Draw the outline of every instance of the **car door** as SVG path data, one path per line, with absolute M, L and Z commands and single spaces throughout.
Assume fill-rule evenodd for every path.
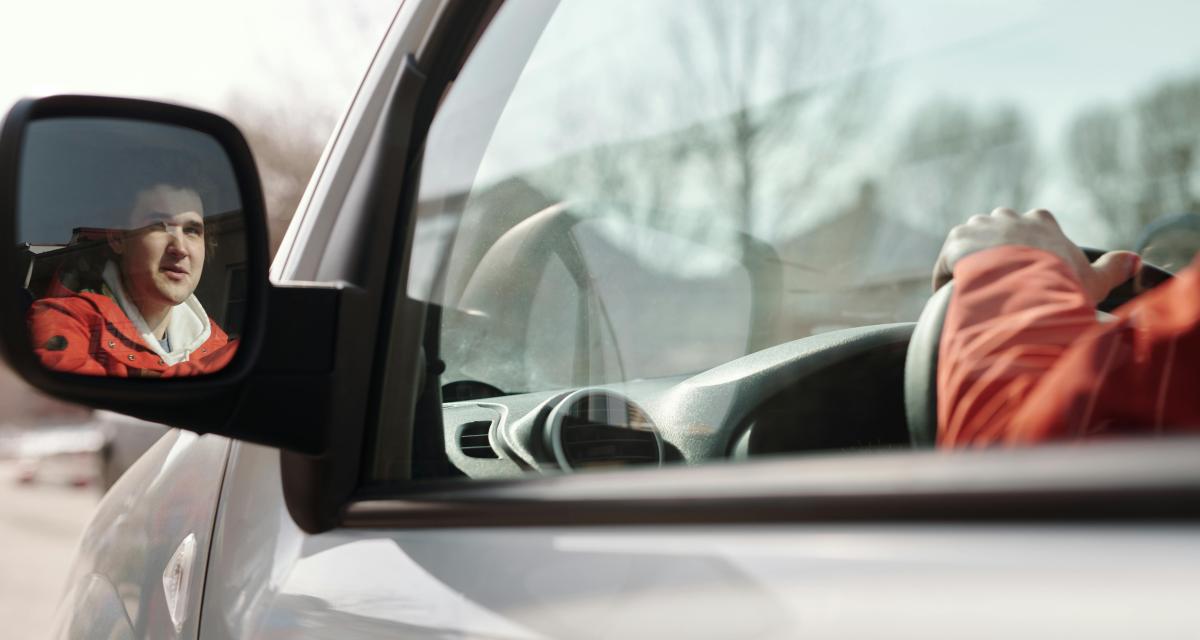
M 902 65 L 915 42 L 909 9 L 865 3 L 599 3 L 512 1 L 486 14 L 478 40 L 452 67 L 428 130 L 401 131 L 422 150 L 404 170 L 398 233 L 384 252 L 354 211 L 372 195 L 361 175 L 379 170 L 369 150 L 387 130 L 385 104 L 404 88 L 406 40 L 438 21 L 425 4 L 406 2 L 289 235 L 275 278 L 320 281 L 387 260 L 389 301 L 382 306 L 364 435 L 316 462 L 254 444 L 235 444 L 220 502 L 200 628 L 202 637 L 795 637 L 801 636 L 1008 637 L 1019 634 L 1096 637 L 1186 633 L 1195 623 L 1197 442 L 1186 440 L 951 454 L 909 451 L 901 392 L 904 350 L 938 246 L 942 212 L 1012 194 L 1028 177 L 1009 161 L 1030 142 L 1004 117 L 955 131 L 982 149 L 968 163 L 950 133 L 939 144 L 870 122 L 954 123 L 954 109 L 911 110 L 915 91 L 946 84 Z M 350 465 L 350 488 L 319 527 L 302 514 L 337 490 L 312 485 L 318 469 Z M 934 53 L 987 20 L 961 17 L 927 26 Z M 905 70 L 908 110 L 884 111 L 882 68 Z M 874 152 L 901 138 L 895 166 L 876 174 Z M 883 204 L 914 197 L 913 181 L 934 194 L 901 212 Z M 880 30 L 898 24 L 914 39 L 885 46 Z

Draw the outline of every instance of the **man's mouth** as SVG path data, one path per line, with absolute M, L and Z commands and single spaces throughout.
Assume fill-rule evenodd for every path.
M 183 281 L 188 277 L 189 273 L 185 268 L 177 265 L 161 266 L 159 270 L 167 276 L 171 281 Z

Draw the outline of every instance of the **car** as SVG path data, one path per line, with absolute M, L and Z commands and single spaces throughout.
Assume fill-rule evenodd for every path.
M 80 487 L 96 485 L 106 492 L 119 477 L 169 429 L 163 425 L 139 420 L 115 412 L 95 411 L 87 421 L 77 424 L 40 424 L 12 438 L 3 457 L 16 459 L 16 480 L 21 483 L 44 482 L 65 483 Z
M 1193 438 L 1132 439 L 1011 449 L 937 451 L 928 432 L 940 321 L 927 281 L 946 229 L 980 207 L 1046 199 L 1079 243 L 1119 246 L 1137 237 L 1141 218 L 1178 214 L 1188 195 L 1200 72 L 1186 8 L 980 2 L 968 9 L 937 2 L 646 2 L 405 0 L 324 154 L 270 268 L 261 187 L 243 136 L 221 116 L 177 105 L 112 97 L 54 96 L 18 102 L 0 130 L 0 279 L 21 293 L 0 301 L 0 349 L 19 375 L 53 396 L 173 426 L 112 486 L 83 534 L 55 624 L 57 638 L 728 637 L 1128 637 L 1188 635 L 1194 627 L 1200 556 L 1200 442 Z M 61 325 L 46 333 L 37 318 L 88 298 L 73 278 L 101 273 L 141 236 L 182 238 L 200 209 L 222 243 L 159 270 L 173 284 L 202 271 L 193 294 L 230 340 L 198 370 L 164 365 L 170 333 L 130 345 L 100 337 L 88 356 Z M 185 185 L 125 176 L 178 163 L 201 167 L 207 178 Z M 130 194 L 188 203 L 148 222 L 121 208 Z M 1135 296 L 1172 275 L 1149 267 L 1152 282 L 1130 284 L 1116 296 Z
M 44 424 L 26 431 L 16 439 L 15 446 L 16 467 L 15 480 L 22 484 L 39 483 L 67 485 L 81 487 L 100 484 L 101 476 L 101 451 L 104 445 L 103 435 L 91 423 L 78 424 Z

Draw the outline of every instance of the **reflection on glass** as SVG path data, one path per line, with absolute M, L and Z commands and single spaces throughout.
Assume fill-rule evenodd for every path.
M 167 125 L 109 119 L 48 119 L 31 125 L 23 152 L 19 199 L 19 234 L 28 264 L 22 286 L 30 303 L 28 315 L 33 351 L 48 369 L 79 374 L 127 377 L 165 377 L 211 373 L 226 367 L 238 345 L 236 333 L 244 306 L 245 244 L 240 200 L 232 168 L 221 146 L 206 134 Z
M 1147 227 L 1138 243 L 1137 251 L 1145 261 L 1173 272 L 1179 271 L 1191 263 L 1200 249 L 1200 214 L 1181 214 L 1160 219 Z
M 1174 270 L 1188 265 L 1200 247 L 1200 225 L 1179 222 L 1200 213 L 1200 46 L 1189 30 L 1200 6 L 1098 1 L 1081 13 L 1076 3 L 1029 0 L 985 0 L 963 7 L 937 0 L 766 0 L 755 2 L 648 0 L 564 1 L 544 6 L 505 9 L 463 70 L 430 131 L 422 182 L 409 295 L 454 310 L 441 316 L 446 377 L 513 391 L 691 373 L 753 351 L 832 330 L 915 320 L 930 294 L 930 272 L 950 228 L 997 206 L 1051 209 L 1072 241 L 1088 247 L 1139 250 L 1148 261 Z M 486 256 L 511 232 L 561 203 L 586 225 L 622 219 L 629 232 L 603 235 L 590 252 L 574 233 L 536 236 L 516 256 L 524 268 L 537 251 L 568 247 L 588 270 L 544 259 L 537 268 L 499 270 Z M 463 294 L 484 273 L 502 305 L 483 310 Z M 512 36 L 528 31 L 532 50 L 512 46 Z M 725 271 L 714 255 L 733 259 Z

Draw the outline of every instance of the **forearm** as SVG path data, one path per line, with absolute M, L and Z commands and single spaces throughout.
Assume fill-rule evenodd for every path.
M 939 444 L 945 446 L 987 445 L 1012 440 L 1013 419 L 1047 374 L 1080 336 L 1097 327 L 1095 314 L 1074 271 L 1060 257 L 1046 251 L 1008 244 L 962 258 L 954 267 L 955 288 L 945 320 L 939 353 L 938 386 Z
M 1200 271 L 1195 263 L 1168 283 L 1142 295 L 1116 312 L 1116 321 L 1102 325 L 1066 264 L 1049 254 L 1027 248 L 1001 247 L 963 259 L 955 270 L 955 289 L 944 327 L 939 362 L 939 444 L 943 446 L 978 446 L 1002 443 L 1019 444 L 1130 433 L 1194 431 L 1200 428 L 1200 404 L 1194 400 L 1200 386 L 1200 323 Z

